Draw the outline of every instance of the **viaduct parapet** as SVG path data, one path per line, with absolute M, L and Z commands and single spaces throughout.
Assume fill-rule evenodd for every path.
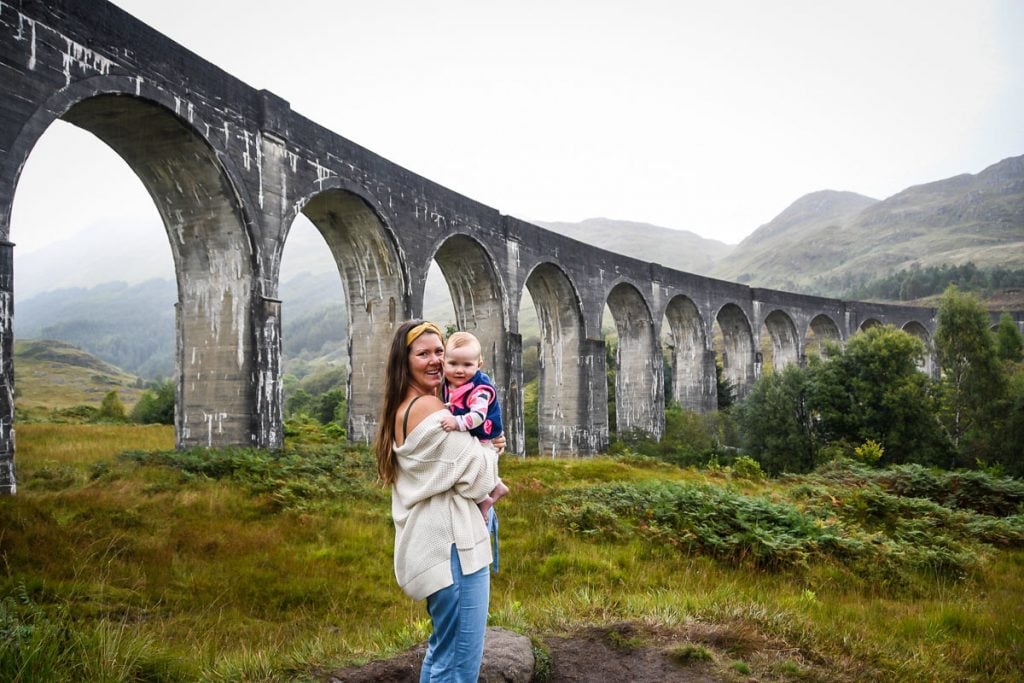
M 427 270 L 435 260 L 449 283 L 458 325 L 480 337 L 503 402 L 512 452 L 523 452 L 522 347 L 517 311 L 525 289 L 533 297 L 541 327 L 538 420 L 542 453 L 580 455 L 599 452 L 609 444 L 605 350 L 600 324 L 607 303 L 618 331 L 617 428 L 662 435 L 665 392 L 660 335 L 671 334 L 672 397 L 689 410 L 706 411 L 716 407 L 714 327 L 721 329 L 723 370 L 743 396 L 762 368 L 762 340 L 770 339 L 772 364 L 796 363 L 825 339 L 844 340 L 861 327 L 879 322 L 900 326 L 928 340 L 934 331 L 934 310 L 864 304 L 758 289 L 681 272 L 595 248 L 501 213 L 398 166 L 297 113 L 277 94 L 252 88 L 103 0 L 4 1 L 0 2 L 0 433 L 0 491 L 14 492 L 13 246 L 10 218 L 20 172 L 36 141 L 57 118 L 97 135 L 128 163 L 147 188 L 162 218 L 172 250 L 178 287 L 176 440 L 179 447 L 237 445 L 276 448 L 282 444 L 280 260 L 291 225 L 301 211 L 319 229 L 335 259 L 347 298 L 350 367 L 348 428 L 351 439 L 373 438 L 385 347 L 398 323 L 421 314 Z

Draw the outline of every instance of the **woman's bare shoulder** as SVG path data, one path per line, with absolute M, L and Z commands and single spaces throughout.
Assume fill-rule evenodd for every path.
M 415 401 L 410 412 L 410 429 L 412 425 L 413 418 L 418 417 L 417 423 L 427 416 L 445 408 L 444 403 L 437 397 L 430 395 L 425 395 Z
M 408 412 L 407 430 L 406 434 L 410 433 L 428 416 L 445 409 L 445 405 L 436 396 L 425 395 L 415 400 L 410 409 L 408 402 L 400 407 L 396 436 L 401 437 L 399 443 L 404 442 L 404 439 L 401 428 L 406 409 Z

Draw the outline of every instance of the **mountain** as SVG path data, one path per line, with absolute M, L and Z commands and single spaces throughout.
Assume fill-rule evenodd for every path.
M 175 320 L 174 305 L 177 300 L 177 288 L 173 279 L 153 279 L 139 283 L 109 282 L 91 287 L 73 287 L 44 292 L 17 302 L 15 332 L 18 339 L 59 339 L 84 349 L 107 362 L 134 374 L 148 378 L 172 376 L 174 369 Z M 347 350 L 345 333 L 346 311 L 341 282 L 336 273 L 302 273 L 281 284 L 284 349 L 285 359 L 345 361 Z
M 172 254 L 165 231 L 161 225 L 127 219 L 118 219 L 102 224 L 91 225 L 68 238 L 29 252 L 16 251 L 16 293 L 19 299 L 28 299 L 40 293 L 60 289 L 87 288 L 113 281 L 135 284 L 154 279 L 173 280 L 175 276 Z M 281 281 L 285 282 L 303 273 L 337 273 L 337 268 L 323 238 L 306 218 L 300 215 L 295 221 L 289 235 L 281 265 Z
M 14 349 L 14 360 L 17 372 L 16 403 L 19 415 L 24 416 L 47 413 L 52 409 L 68 408 L 77 405 L 99 406 L 106 392 L 116 390 L 124 403 L 129 406 L 137 402 L 142 392 L 136 377 L 76 347 L 59 341 L 47 340 L 16 341 Z
M 835 235 L 843 230 L 843 226 L 865 209 L 878 203 L 878 200 L 854 193 L 823 190 L 806 195 L 797 200 L 770 222 L 760 227 L 717 264 L 713 271 L 717 277 L 737 282 L 773 286 L 766 284 L 768 275 L 777 273 L 786 278 L 805 271 L 815 260 L 815 256 L 831 249 Z
M 614 252 L 663 265 L 670 268 L 698 274 L 707 275 L 711 273 L 715 264 L 734 250 L 735 246 L 716 240 L 704 238 L 692 232 L 661 227 L 643 223 L 603 218 L 592 218 L 576 223 L 535 221 L 536 225 L 592 245 Z
M 15 334 L 18 339 L 58 339 L 84 349 L 108 362 L 135 374 L 147 377 L 165 377 L 173 374 L 174 362 L 176 285 L 173 280 L 153 279 L 141 283 L 109 282 L 89 288 L 66 288 L 45 292 L 16 303 Z
M 714 276 L 758 286 L 836 296 L 855 284 L 911 267 L 973 262 L 980 267 L 997 266 L 1024 268 L 1024 155 L 1003 160 L 976 174 L 965 174 L 909 188 L 881 201 L 847 192 L 821 191 L 801 197 L 772 221 L 756 229 L 714 268 Z

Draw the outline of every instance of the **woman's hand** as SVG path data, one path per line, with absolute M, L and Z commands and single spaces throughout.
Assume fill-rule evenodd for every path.
M 490 441 L 497 451 L 499 455 L 504 454 L 506 447 L 506 440 L 503 434 Z

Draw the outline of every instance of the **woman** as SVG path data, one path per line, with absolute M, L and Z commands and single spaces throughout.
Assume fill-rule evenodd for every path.
M 445 432 L 439 420 L 449 413 L 437 396 L 443 376 L 443 334 L 432 322 L 410 321 L 399 326 L 388 352 L 383 403 L 374 447 L 381 482 L 392 487 L 392 514 L 395 526 L 394 570 L 400 587 L 415 600 L 426 598 L 432 626 L 420 681 L 477 681 L 481 664 L 489 598 L 489 565 L 492 560 L 488 532 L 475 502 L 487 496 L 496 483 L 497 453 L 466 432 Z M 502 451 L 504 441 L 495 444 Z

